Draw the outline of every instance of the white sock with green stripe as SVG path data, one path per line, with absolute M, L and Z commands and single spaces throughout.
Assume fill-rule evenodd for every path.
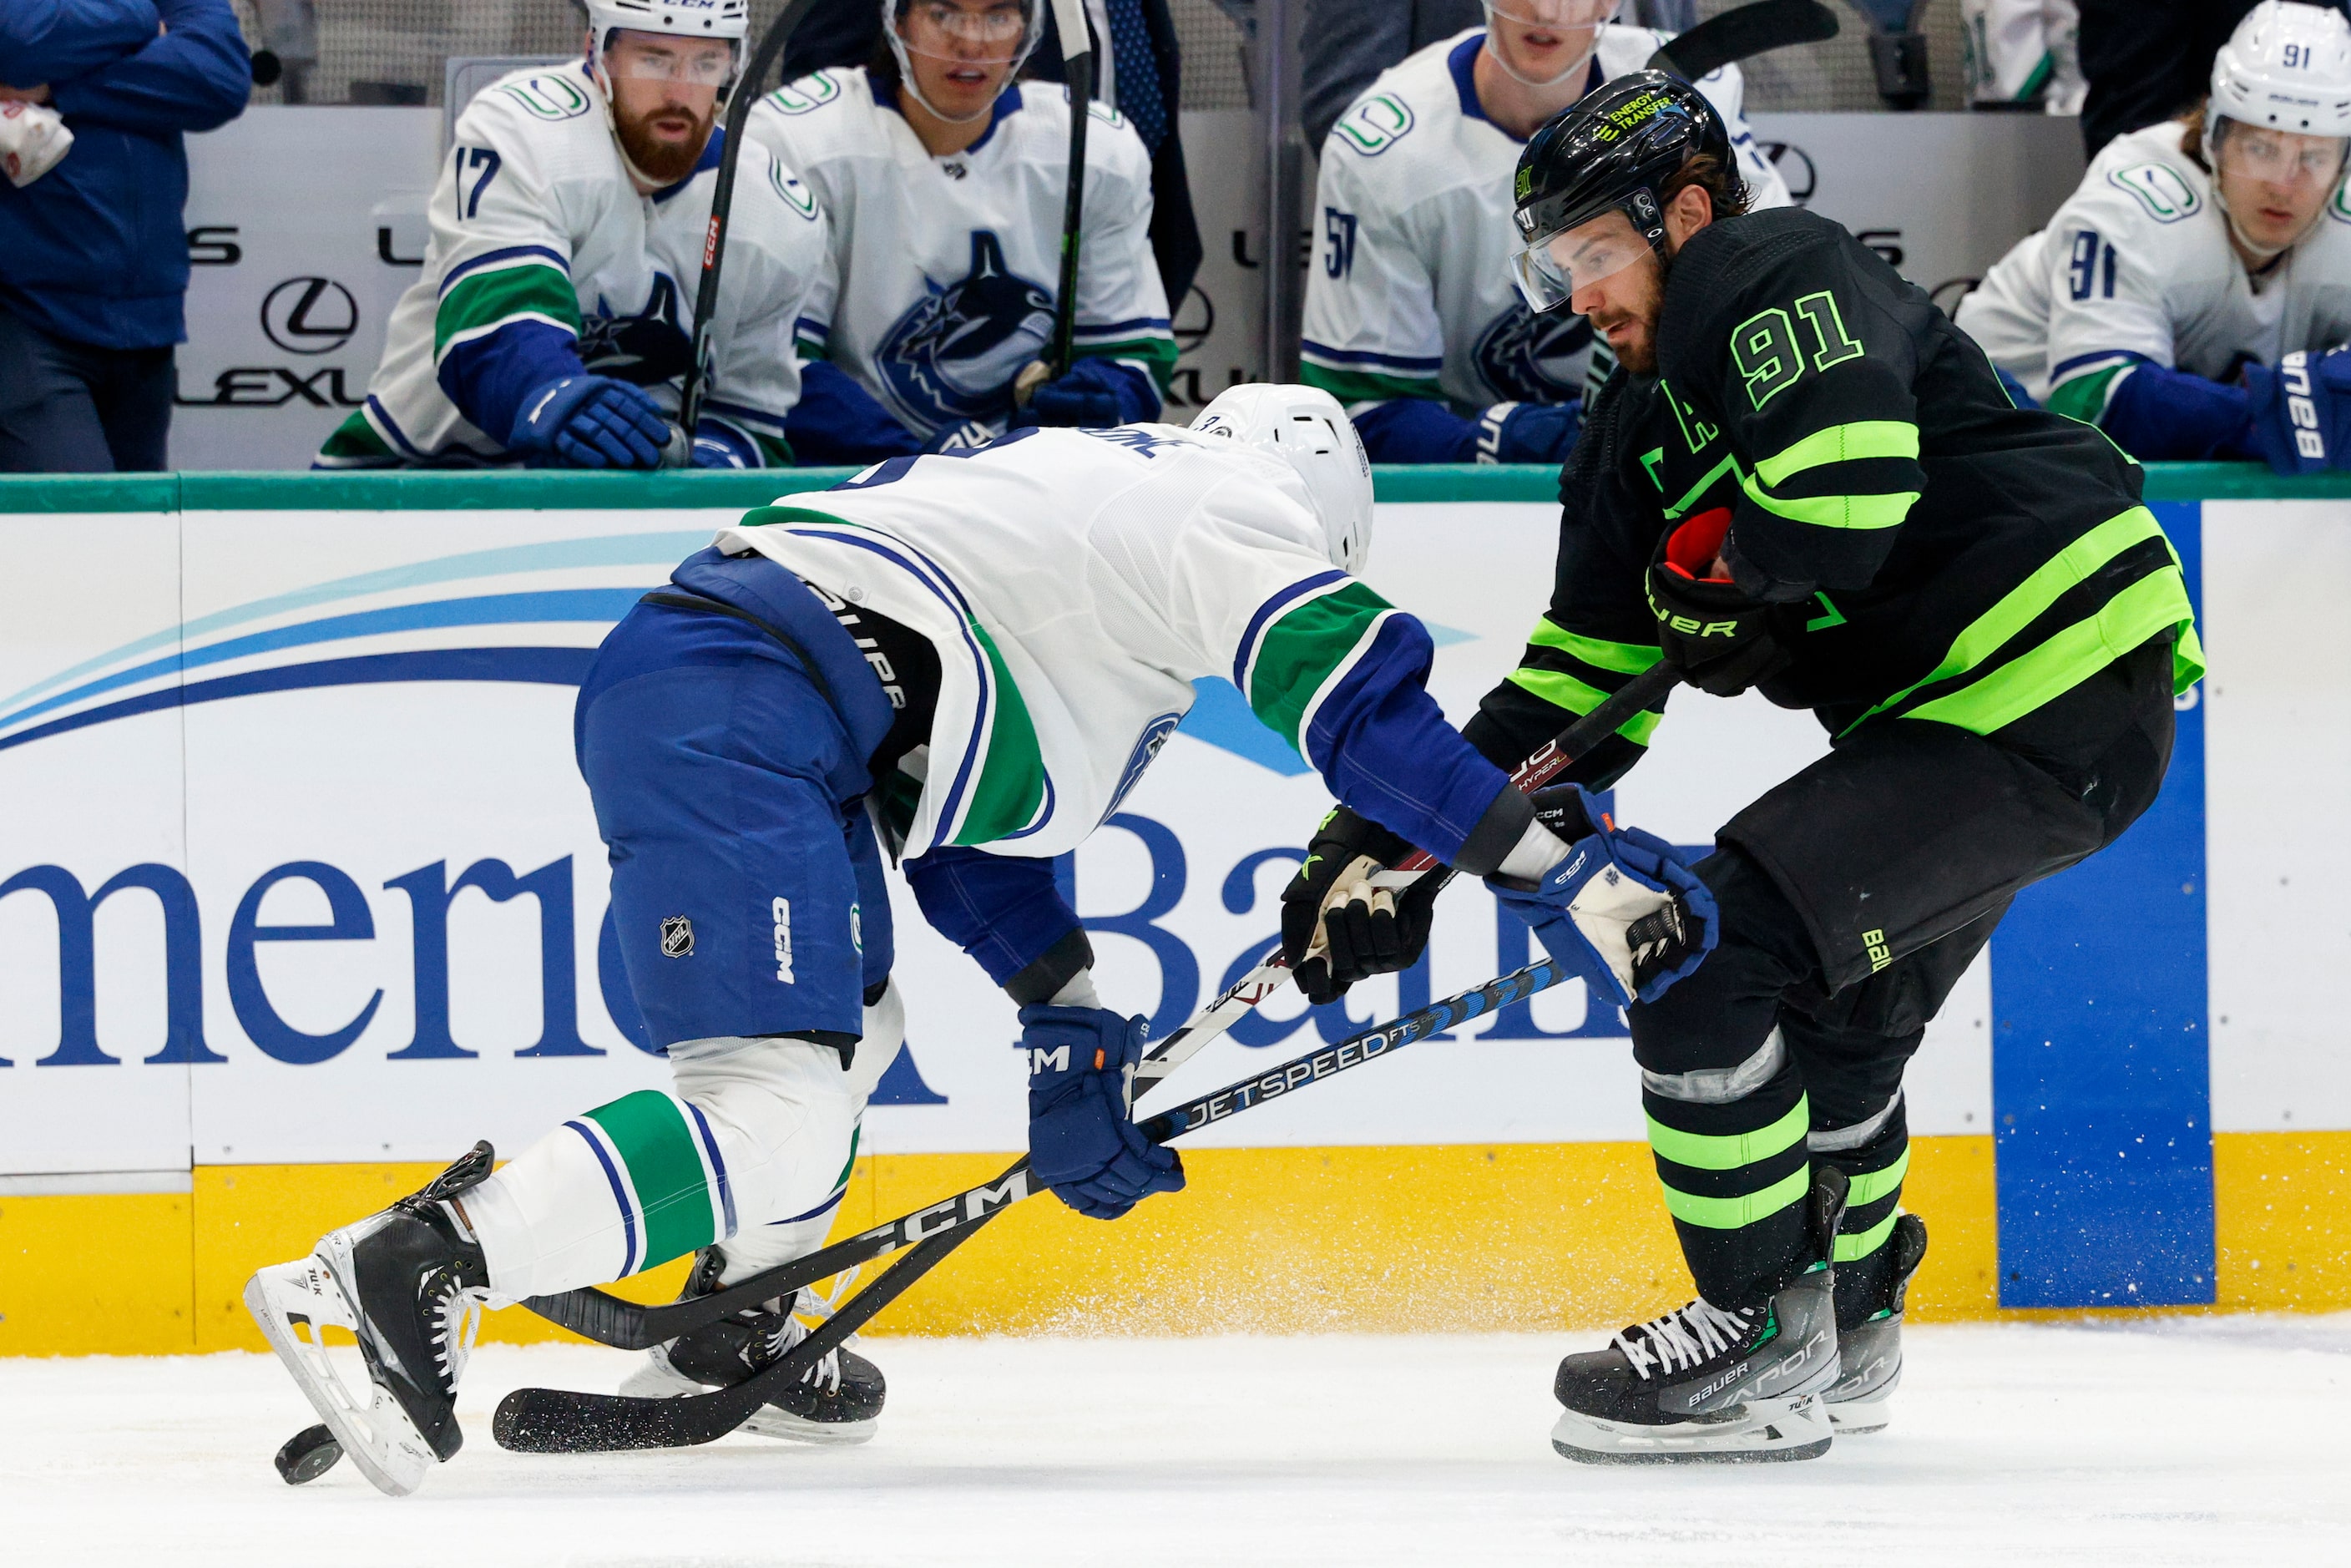
M 879 1071 L 860 1057 L 854 1072 L 844 1071 L 834 1050 L 800 1040 L 727 1038 L 684 1043 L 670 1050 L 676 1092 L 640 1091 L 575 1117 L 547 1135 L 463 1198 L 486 1259 L 495 1294 L 501 1302 L 612 1281 L 778 1221 L 826 1224 L 851 1163 L 864 1101 Z M 746 1251 L 766 1252 L 769 1238 L 762 1234 Z

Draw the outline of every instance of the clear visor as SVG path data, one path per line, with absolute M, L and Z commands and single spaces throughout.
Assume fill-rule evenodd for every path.
M 2332 185 L 2343 173 L 2346 147 L 2346 140 L 2255 127 L 2223 119 L 2216 121 L 2214 141 L 2217 167 L 2225 173 L 2278 185 Z
M 1577 291 L 1621 271 L 1653 254 L 1650 245 L 1623 212 L 1613 210 L 1587 223 L 1526 246 L 1512 257 L 1515 282 L 1532 310 L 1541 313 L 1568 305 Z
M 674 82 L 715 91 L 731 80 L 737 68 L 737 44 L 731 40 L 696 38 L 632 29 L 614 29 L 604 47 L 602 64 L 610 78 Z
M 958 4 L 954 0 L 915 0 L 904 8 L 896 25 L 897 37 L 909 52 L 960 65 L 1010 68 L 1020 60 L 1030 45 L 1030 16 L 1019 0 L 998 0 L 992 4 Z
M 1590 29 L 1613 19 L 1621 7 L 1622 0 L 1485 0 L 1484 8 L 1489 20 L 1498 19 L 1531 27 L 1563 30 Z

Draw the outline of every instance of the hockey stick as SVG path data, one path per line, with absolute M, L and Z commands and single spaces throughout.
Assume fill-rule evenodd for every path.
M 791 0 L 763 35 L 730 94 L 726 106 L 725 140 L 712 200 L 695 300 L 689 363 L 681 386 L 679 417 L 683 444 L 672 440 L 678 460 L 664 465 L 682 466 L 688 463 L 706 390 L 706 365 L 713 323 L 717 308 L 727 228 L 747 118 L 761 91 L 759 84 L 776 63 L 801 18 L 812 9 L 818 0 Z
M 941 1208 L 1007 1191 L 1016 1179 L 1023 1184 L 1018 1193 L 988 1199 L 991 1205 L 1026 1195 L 1024 1160 L 989 1184 L 705 1295 L 656 1306 L 630 1301 L 592 1287 L 527 1299 L 522 1304 L 539 1315 L 596 1342 L 626 1350 L 644 1350 L 922 1239 Z M 1136 1093 L 1159 1081 L 1289 982 L 1289 965 L 1278 943 L 1247 973 L 1152 1050 L 1136 1071 Z M 1680 677 L 1662 662 L 1635 678 L 1527 758 L 1512 777 L 1515 787 L 1530 792 L 1553 779 L 1581 755 L 1671 690 Z M 1382 874 L 1402 885 L 1432 870 L 1448 881 L 1455 873 L 1417 851 L 1398 870 Z M 884 1235 L 895 1235 L 885 1246 L 872 1243 Z
M 732 1432 L 767 1402 L 770 1392 L 792 1383 L 1005 1207 L 1044 1188 L 1030 1185 L 1024 1158 L 995 1184 L 974 1188 L 824 1250 L 840 1255 L 855 1247 L 862 1261 L 911 1246 L 913 1249 L 775 1364 L 737 1385 L 703 1395 L 654 1399 L 537 1388 L 512 1390 L 497 1406 L 492 1432 L 500 1447 L 523 1452 L 576 1452 L 695 1446 Z M 1140 1125 L 1144 1136 L 1159 1145 L 1379 1059 L 1468 1019 L 1515 1004 L 1566 977 L 1564 966 L 1549 957 L 1502 977 L 1154 1115 Z
M 1816 0 L 1759 0 L 1719 14 L 1671 39 L 1650 57 L 1645 68 L 1666 71 L 1693 82 L 1729 64 L 1782 47 L 1832 38 L 1840 31 L 1836 16 Z
M 1024 407 L 1038 386 L 1068 373 L 1072 361 L 1088 126 L 1095 80 L 1095 57 L 1082 0 L 1052 0 L 1052 9 L 1062 50 L 1071 114 L 1059 277 L 1051 331 L 1045 357 L 1024 367 L 1015 381 L 1015 402 Z

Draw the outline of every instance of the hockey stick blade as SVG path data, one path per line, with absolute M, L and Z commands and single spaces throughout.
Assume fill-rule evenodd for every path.
M 1761 0 L 1719 14 L 1673 38 L 1651 56 L 1646 68 L 1667 72 L 1693 82 L 1728 65 L 1782 47 L 1834 38 L 1839 31 L 1837 16 L 1817 0 Z
M 497 1409 L 492 1431 L 499 1446 L 521 1452 L 577 1452 L 696 1446 L 732 1431 L 767 1401 L 768 1392 L 786 1386 L 1011 1203 L 1034 1194 L 1022 1161 L 998 1185 L 971 1189 L 827 1251 L 920 1225 L 914 1248 L 777 1364 L 732 1386 L 699 1396 L 653 1399 L 539 1388 L 509 1392 Z M 1212 1092 L 1145 1121 L 1142 1130 L 1155 1143 L 1163 1143 L 1394 1052 L 1448 1028 L 1524 999 L 1565 977 L 1563 967 L 1546 959 Z

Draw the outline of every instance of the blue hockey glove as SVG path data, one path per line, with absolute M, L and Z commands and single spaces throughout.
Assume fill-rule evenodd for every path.
M 2336 349 L 2314 357 L 2307 350 L 2287 354 L 2275 369 L 2252 364 L 2244 371 L 2252 419 L 2252 443 L 2275 471 L 2285 476 L 2351 467 L 2351 349 Z
M 1576 443 L 1582 427 L 1583 402 L 1579 399 L 1558 404 L 1506 402 L 1491 405 L 1479 416 L 1475 459 L 1481 463 L 1563 465 Z
M 765 466 L 762 457 L 744 434 L 726 423 L 705 416 L 698 421 L 697 431 L 691 449 L 690 465 L 701 468 L 750 469 Z
M 1178 1191 L 1186 1183 L 1178 1155 L 1146 1140 L 1132 1119 L 1133 1073 L 1144 1052 L 1146 1021 L 1099 1009 L 1033 1005 L 1019 1009 L 1023 1044 L 1029 1056 L 1030 1174 L 1078 1213 L 1101 1219 L 1118 1218 L 1152 1193 Z
M 1539 791 L 1532 799 L 1540 820 L 1585 823 L 1593 830 L 1573 842 L 1569 854 L 1535 883 L 1497 875 L 1486 879 L 1499 900 L 1531 926 L 1552 957 L 1583 974 L 1594 996 L 1622 1006 L 1635 999 L 1653 1001 L 1696 969 L 1719 939 L 1719 912 L 1711 893 L 1670 845 L 1638 829 L 1616 828 L 1581 785 Z
M 581 374 L 545 383 L 526 395 L 506 443 L 508 448 L 553 465 L 593 468 L 652 468 L 661 466 L 671 427 L 646 393 L 632 384 L 609 378 Z
M 1133 379 L 1132 373 L 1104 359 L 1079 359 L 1064 375 L 1040 384 L 1014 417 L 1014 426 L 1108 427 L 1121 423 L 1125 416 L 1121 392 Z

